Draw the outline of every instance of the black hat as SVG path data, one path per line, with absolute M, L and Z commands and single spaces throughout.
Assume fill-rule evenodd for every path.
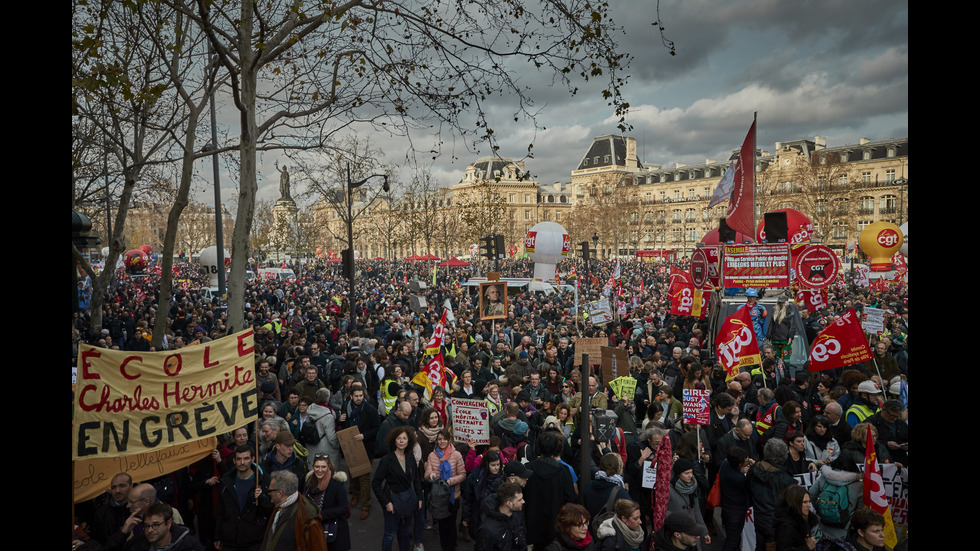
M 519 460 L 515 460 L 507 463 L 504 468 L 504 472 L 506 476 L 517 476 L 524 479 L 528 479 L 534 473 L 529 469 Z

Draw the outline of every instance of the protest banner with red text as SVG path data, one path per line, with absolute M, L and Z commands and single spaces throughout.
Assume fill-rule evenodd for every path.
M 865 339 L 860 320 L 855 310 L 851 309 L 835 322 L 826 327 L 816 338 L 811 349 L 809 360 L 809 371 L 819 371 L 851 365 L 873 359 L 870 348 Z
M 116 351 L 80 344 L 72 453 L 73 459 L 122 456 L 149 452 L 203 439 L 232 430 L 256 419 L 258 415 L 257 388 L 255 383 L 253 331 L 247 330 L 208 343 L 166 352 Z
M 475 445 L 488 444 L 490 435 L 489 428 L 489 412 L 487 402 L 483 400 L 451 398 L 452 414 L 452 427 L 454 439 L 458 442 L 470 443 Z
M 755 287 L 780 288 L 790 287 L 790 248 L 788 244 L 760 244 L 758 245 L 731 245 L 725 247 L 723 262 L 723 282 L 725 288 L 751 288 Z
M 725 320 L 716 338 L 718 359 L 726 371 L 726 380 L 730 380 L 739 374 L 742 366 L 761 365 L 761 358 L 750 314 L 749 309 L 743 306 Z

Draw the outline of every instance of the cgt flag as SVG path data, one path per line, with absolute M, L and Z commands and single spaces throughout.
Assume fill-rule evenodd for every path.
M 726 380 L 730 380 L 738 375 L 742 366 L 761 365 L 761 358 L 749 310 L 743 306 L 725 320 L 716 338 L 717 346 L 717 355 L 726 371 Z
M 444 332 L 447 316 L 445 309 L 441 319 L 435 327 L 432 335 L 426 345 L 425 356 L 427 358 L 421 370 L 413 377 L 412 382 L 425 388 L 427 400 L 431 396 L 433 388 L 439 386 L 445 389 L 449 386 L 442 350 Z
M 670 313 L 674 315 L 683 316 L 692 316 L 701 319 L 705 318 L 707 311 L 707 297 L 703 291 L 695 288 L 693 284 L 677 282 L 670 289 L 671 308 Z
M 885 543 L 888 548 L 894 548 L 898 542 L 896 533 L 888 502 L 885 493 L 884 485 L 880 469 L 877 460 L 872 431 L 867 429 L 865 466 L 863 484 L 863 504 L 884 517 L 885 521 L 884 529 Z
M 826 289 L 803 289 L 796 292 L 796 301 L 798 305 L 804 305 L 807 310 L 811 312 L 815 312 L 828 306 L 829 302 L 828 298 L 829 296 Z
M 872 359 L 872 354 L 861 327 L 860 319 L 855 310 L 851 309 L 838 320 L 827 327 L 817 336 L 811 349 L 809 360 L 809 371 L 819 371 L 852 365 Z
M 671 294 L 674 286 L 680 283 L 693 286 L 693 282 L 689 273 L 674 266 L 670 267 L 669 285 L 669 289 L 671 289 Z

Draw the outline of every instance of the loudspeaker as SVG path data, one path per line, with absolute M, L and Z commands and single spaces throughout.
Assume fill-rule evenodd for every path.
M 725 218 L 719 218 L 719 240 L 721 243 L 736 242 L 736 231 L 728 226 Z
M 787 217 L 785 212 L 770 212 L 764 214 L 764 224 L 765 238 L 768 243 L 784 243 L 788 241 L 788 232 Z

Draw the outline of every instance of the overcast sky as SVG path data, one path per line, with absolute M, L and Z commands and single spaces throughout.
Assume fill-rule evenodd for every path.
M 908 2 L 828 0 L 819 3 L 782 0 L 663 0 L 659 6 L 667 37 L 675 42 L 677 55 L 670 56 L 652 22 L 656 19 L 655 0 L 639 2 L 614 2 L 614 19 L 626 29 L 620 43 L 633 57 L 625 94 L 632 107 L 629 119 L 642 163 L 669 166 L 675 162 L 694 163 L 725 159 L 743 140 L 754 111 L 758 111 L 758 147 L 772 152 L 774 142 L 826 137 L 829 146 L 856 143 L 862 136 L 874 140 L 908 136 Z M 526 159 L 526 167 L 541 184 L 566 181 L 595 136 L 618 132 L 615 118 L 596 88 L 584 87 L 572 98 L 561 86 L 548 87 L 550 80 L 528 71 L 523 81 L 530 86 L 540 130 L 527 121 L 513 122 L 514 105 L 505 97 L 489 113 L 503 157 L 524 158 L 533 140 L 533 158 Z M 436 181 L 447 186 L 459 180 L 467 164 L 489 150 L 485 145 L 479 154 L 468 152 L 464 142 L 443 142 L 440 158 L 429 161 Z M 259 198 L 278 198 L 278 174 L 273 164 L 280 156 L 268 153 L 260 156 Z M 392 156 L 390 162 L 402 163 L 407 146 L 405 139 L 376 135 L 374 142 Z M 427 149 L 435 139 L 417 133 L 413 140 L 417 149 Z M 231 183 L 222 182 L 226 199 L 236 194 Z

